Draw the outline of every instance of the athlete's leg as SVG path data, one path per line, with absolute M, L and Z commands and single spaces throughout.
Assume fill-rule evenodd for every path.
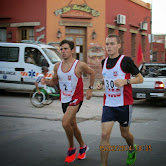
M 107 163 L 109 151 L 109 143 L 110 137 L 114 123 L 114 121 L 110 121 L 112 122 L 106 122 L 102 123 L 102 130 L 101 141 L 100 148 L 101 160 L 102 166 L 107 166 Z
M 84 142 L 82 138 L 81 133 L 77 125 L 76 118 L 76 116 L 72 119 L 71 124 L 72 128 L 74 133 L 74 135 L 80 145 L 80 147 L 84 147 Z
M 129 147 L 131 147 L 131 149 L 134 149 L 134 137 L 132 133 L 130 132 L 129 127 L 130 126 L 122 127 L 124 126 L 120 126 L 121 135 L 126 141 Z
M 127 165 L 131 165 L 134 164 L 135 160 L 136 162 L 136 145 L 134 145 L 134 138 L 132 134 L 129 129 L 129 126 L 126 127 L 120 126 L 121 134 L 122 136 L 126 141 L 129 147 L 130 147 L 128 153 L 127 151 L 127 156 L 126 163 Z
M 62 121 L 62 125 L 66 133 L 69 143 L 69 147 L 73 147 L 74 146 L 74 142 L 73 139 L 74 133 L 71 123 L 73 120 L 74 119 L 76 118 L 76 114 L 78 110 L 79 106 L 80 105 L 75 105 L 77 106 L 68 106 L 66 111 L 63 117 Z
M 118 111 L 119 111 L 119 119 L 120 127 L 121 135 L 126 141 L 129 146 L 132 150 L 134 147 L 134 138 L 131 132 L 130 133 L 130 129 L 129 127 L 131 123 L 132 113 L 132 105 L 128 105 L 120 107 Z

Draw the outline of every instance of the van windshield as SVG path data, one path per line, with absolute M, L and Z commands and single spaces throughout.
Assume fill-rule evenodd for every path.
M 46 54 L 52 63 L 54 64 L 62 60 L 59 58 L 60 54 L 56 49 L 52 48 L 42 48 L 43 50 Z

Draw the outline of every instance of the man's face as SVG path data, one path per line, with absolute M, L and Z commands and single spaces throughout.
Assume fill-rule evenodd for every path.
M 44 77 L 46 75 L 48 71 L 46 70 L 44 72 L 43 70 Z
M 73 52 L 73 50 L 71 50 L 68 44 L 63 44 L 60 48 L 62 58 L 65 59 L 67 59 L 71 57 Z
M 122 45 L 117 43 L 117 39 L 114 37 L 110 37 L 112 38 L 106 38 L 106 50 L 109 56 L 119 55 L 119 49 L 121 46 Z

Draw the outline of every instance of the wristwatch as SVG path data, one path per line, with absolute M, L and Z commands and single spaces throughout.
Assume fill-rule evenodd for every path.
M 130 84 L 130 80 L 128 78 L 127 80 L 127 84 Z
M 93 86 L 89 86 L 89 89 L 93 89 Z

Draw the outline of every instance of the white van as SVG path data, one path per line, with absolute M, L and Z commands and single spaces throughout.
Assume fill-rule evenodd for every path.
M 32 91 L 35 87 L 34 83 L 36 79 L 37 75 L 41 73 L 41 66 L 47 66 L 49 70 L 47 77 L 48 79 L 52 77 L 54 64 L 60 61 L 59 54 L 55 47 L 48 45 L 41 44 L 9 43 L 1 43 L 0 41 L 0 89 L 8 90 L 23 91 Z

